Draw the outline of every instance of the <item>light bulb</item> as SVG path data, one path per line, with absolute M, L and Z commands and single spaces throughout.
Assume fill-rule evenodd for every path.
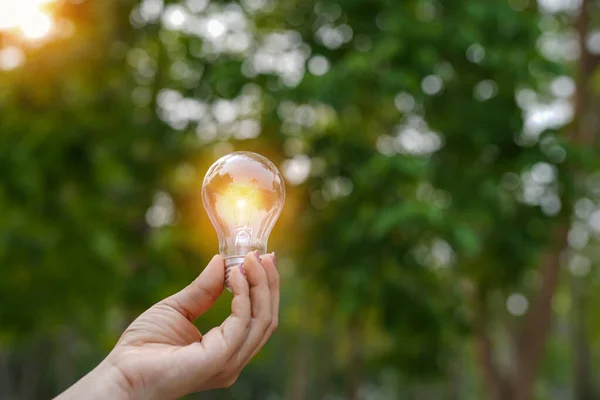
M 226 287 L 230 290 L 228 279 L 231 269 L 242 263 L 247 252 L 258 250 L 262 254 L 266 254 L 268 238 L 283 208 L 285 200 L 285 187 L 283 178 L 273 163 L 264 157 L 253 152 L 234 152 L 219 159 L 210 167 L 204 179 L 202 190 L 202 198 L 204 206 L 217 234 L 219 242 L 219 251 L 225 260 Z

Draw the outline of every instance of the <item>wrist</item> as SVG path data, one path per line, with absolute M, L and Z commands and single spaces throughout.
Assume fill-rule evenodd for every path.
M 113 395 L 109 397 L 101 397 L 105 399 L 108 398 L 120 400 L 129 400 L 135 398 L 132 385 L 122 371 L 114 364 L 108 360 L 105 359 L 98 367 L 99 370 L 98 381 L 100 385 L 104 385 L 110 392 Z
M 123 400 L 129 400 L 134 398 L 133 389 L 125 376 L 118 367 L 113 364 L 108 360 L 104 360 L 93 370 L 77 382 L 54 400 L 88 399 L 93 400 L 100 399 Z

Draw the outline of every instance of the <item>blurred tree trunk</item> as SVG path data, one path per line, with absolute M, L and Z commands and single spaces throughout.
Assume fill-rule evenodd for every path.
M 542 259 L 541 283 L 527 316 L 524 330 L 520 332 L 517 344 L 517 375 L 514 386 L 515 390 L 514 400 L 528 400 L 532 398 L 533 388 L 541 359 L 544 353 L 545 344 L 551 327 L 552 319 L 552 300 L 558 284 L 561 262 L 561 254 L 567 243 L 568 227 L 565 223 L 556 228 L 550 250 Z
M 591 385 L 590 352 L 586 326 L 587 299 L 586 286 L 584 281 L 580 278 L 573 277 L 571 284 L 572 312 L 572 329 L 571 333 L 573 350 L 573 400 L 590 400 L 595 399 Z
M 528 400 L 532 398 L 533 388 L 539 365 L 544 352 L 545 343 L 551 327 L 552 299 L 557 286 L 560 269 L 560 255 L 566 244 L 568 229 L 566 225 L 561 225 L 555 233 L 550 250 L 541 260 L 543 268 L 541 282 L 531 307 L 525 318 L 524 328 L 517 337 L 515 366 L 517 371 L 514 377 L 504 374 L 498 366 L 494 357 L 494 346 L 488 334 L 488 314 L 485 308 L 487 301 L 485 295 L 481 290 L 476 296 L 474 307 L 474 321 L 477 358 L 482 370 L 487 391 L 491 400 Z
M 321 365 L 323 369 L 322 377 L 322 389 L 319 393 L 319 396 L 324 398 L 334 396 L 336 391 L 335 384 L 335 367 L 333 354 L 329 357 L 323 357 L 321 361 Z M 335 348 L 335 344 L 338 339 L 336 328 L 335 319 L 331 318 L 327 321 L 327 332 L 326 341 L 327 351 L 330 351 Z
M 39 398 L 39 393 L 41 386 L 42 371 L 48 366 L 44 363 L 48 358 L 49 353 L 47 350 L 49 347 L 47 342 L 43 341 L 31 341 L 26 347 L 20 355 L 19 372 L 19 378 L 17 395 L 17 399 L 22 400 L 33 400 Z
M 577 98 L 579 110 L 581 135 L 585 137 L 585 142 L 590 145 L 596 144 L 600 129 L 600 114 L 598 110 L 600 106 L 600 94 L 592 89 L 592 80 L 600 65 L 600 57 L 591 55 L 586 45 L 586 38 L 591 30 L 590 17 L 595 11 L 595 4 L 588 0 L 584 0 L 582 4 L 582 13 L 576 26 L 579 37 L 579 48 L 581 55 L 580 59 L 577 84 L 579 92 Z M 588 339 L 586 322 L 588 289 L 587 282 L 583 278 L 573 277 L 571 281 L 572 315 L 573 377 L 574 384 L 573 389 L 574 400 L 590 400 L 596 398 L 593 390 L 590 366 L 590 348 Z
M 363 333 L 363 328 L 359 318 L 353 318 L 349 326 L 349 360 L 346 379 L 346 383 L 347 387 L 346 391 L 348 400 L 359 400 L 359 392 L 363 382 L 364 357 L 363 346 L 364 348 Z
M 513 398 L 513 392 L 510 381 L 505 378 L 496 364 L 493 353 L 493 345 L 489 336 L 488 327 L 488 314 L 485 308 L 487 301 L 485 294 L 482 290 L 478 290 L 474 298 L 473 311 L 473 321 L 475 336 L 475 346 L 476 356 L 482 372 L 486 391 L 490 400 L 507 400 Z
M 595 11 L 596 4 L 588 0 L 583 0 L 581 7 L 581 13 L 576 23 L 579 43 L 580 58 L 578 63 L 577 90 L 575 98 L 575 117 L 578 122 L 578 139 L 583 145 L 593 146 L 600 131 L 600 115 L 597 110 L 600 105 L 600 93 L 594 93 L 593 79 L 600 64 L 600 58 L 591 54 L 586 44 L 586 40 L 591 30 L 591 16 Z M 573 372 L 574 385 L 573 392 L 575 400 L 590 400 L 594 398 L 590 365 L 590 348 L 587 333 L 586 323 L 587 303 L 587 285 L 585 280 L 574 276 L 571 280 L 572 318 Z
M 476 337 L 479 361 L 483 369 L 488 392 L 492 400 L 532 400 L 534 385 L 540 362 L 543 356 L 545 344 L 551 327 L 552 315 L 552 299 L 557 287 L 561 264 L 560 260 L 562 252 L 567 246 L 567 239 L 569 227 L 568 218 L 564 218 L 556 227 L 548 252 L 540 260 L 541 283 L 533 297 L 532 305 L 526 316 L 526 322 L 517 339 L 516 376 L 512 379 L 503 376 L 494 364 L 492 344 L 487 336 L 485 312 L 481 309 L 476 310 Z M 597 111 L 591 105 L 592 94 L 589 89 L 593 73 L 598 64 L 598 59 L 592 56 L 586 46 L 586 39 L 590 30 L 590 15 L 592 15 L 592 6 L 590 0 L 582 0 L 581 8 L 575 21 L 575 27 L 577 31 L 580 56 L 576 66 L 576 89 L 573 101 L 574 115 L 572 128 L 568 136 L 572 144 L 587 147 L 593 145 L 596 132 Z M 589 370 L 589 353 L 583 331 L 578 332 L 577 358 L 576 367 L 584 374 L 579 382 L 582 395 L 589 396 L 589 385 L 586 381 L 585 373 Z M 563 200 L 563 216 L 568 217 L 572 206 L 573 199 L 566 196 Z M 576 168 L 568 172 L 577 175 L 581 173 Z M 590 397 L 581 397 L 576 400 L 586 400 Z
M 11 376 L 10 353 L 6 350 L 0 350 L 0 399 L 14 399 L 13 390 L 13 380 Z
M 301 331 L 293 358 L 293 363 L 290 372 L 289 386 L 285 398 L 291 400 L 307 400 L 307 390 L 309 374 L 310 350 L 310 345 L 308 335 Z
M 60 389 L 65 389 L 71 386 L 77 379 L 77 371 L 75 363 L 74 344 L 76 342 L 77 338 L 74 332 L 69 328 L 65 327 L 58 333 L 54 342 L 54 348 L 53 352 L 56 354 L 53 358 L 55 359 L 55 363 L 57 382 Z
M 464 355 L 462 346 L 457 346 L 458 350 L 456 352 L 454 360 L 451 364 L 448 373 L 448 383 L 446 391 L 448 394 L 448 400 L 460 400 L 464 398 L 462 394 L 463 386 L 463 359 Z

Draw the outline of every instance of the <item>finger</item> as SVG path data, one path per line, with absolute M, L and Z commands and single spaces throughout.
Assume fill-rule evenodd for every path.
M 271 295 L 267 275 L 261 263 L 257 252 L 248 254 L 244 261 L 244 267 L 250 289 L 250 297 L 252 305 L 252 318 L 248 337 L 238 354 L 234 355 L 232 361 L 233 367 L 241 369 L 248 358 L 251 356 L 262 341 L 272 321 L 272 312 Z
M 267 275 L 271 296 L 272 317 L 271 324 L 268 329 L 266 334 L 259 345 L 245 362 L 244 366 L 249 363 L 254 356 L 261 350 L 274 332 L 278 328 L 279 322 L 280 292 L 280 276 L 276 266 L 276 261 L 275 252 L 262 257 L 262 261 L 261 263 Z
M 233 298 L 231 306 L 231 315 L 218 327 L 212 329 L 205 334 L 201 342 L 198 342 L 186 347 L 191 347 L 193 351 L 189 354 L 195 355 L 192 361 L 193 364 L 195 358 L 197 364 L 202 359 L 207 360 L 210 367 L 215 369 L 215 373 L 219 371 L 223 364 L 239 351 L 248 336 L 252 314 L 248 283 L 242 274 L 240 268 L 233 268 L 230 274 L 230 283 L 233 293 Z M 200 374 L 204 371 L 198 371 Z
M 224 284 L 224 260 L 220 255 L 216 255 L 209 263 L 202 273 L 189 285 L 177 293 L 161 302 L 171 307 L 183 315 L 189 320 L 192 321 L 208 310 L 222 293 Z

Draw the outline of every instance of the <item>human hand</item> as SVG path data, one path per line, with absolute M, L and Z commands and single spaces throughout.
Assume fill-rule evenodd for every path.
M 266 342 L 278 325 L 279 297 L 279 275 L 276 269 L 274 254 L 265 256 L 260 260 L 257 253 L 249 253 L 244 260 L 245 279 L 241 269 L 235 267 L 231 272 L 229 280 L 233 293 L 231 314 L 222 324 L 203 335 L 191 322 L 208 310 L 222 293 L 224 285 L 224 259 L 216 255 L 196 280 L 186 288 L 156 304 L 141 315 L 128 327 L 111 353 L 97 368 L 61 396 L 60 399 L 77 398 L 106 398 L 108 390 L 112 390 L 110 397 L 116 399 L 169 399 L 178 398 L 189 393 L 231 386 L 237 379 L 241 371 Z

